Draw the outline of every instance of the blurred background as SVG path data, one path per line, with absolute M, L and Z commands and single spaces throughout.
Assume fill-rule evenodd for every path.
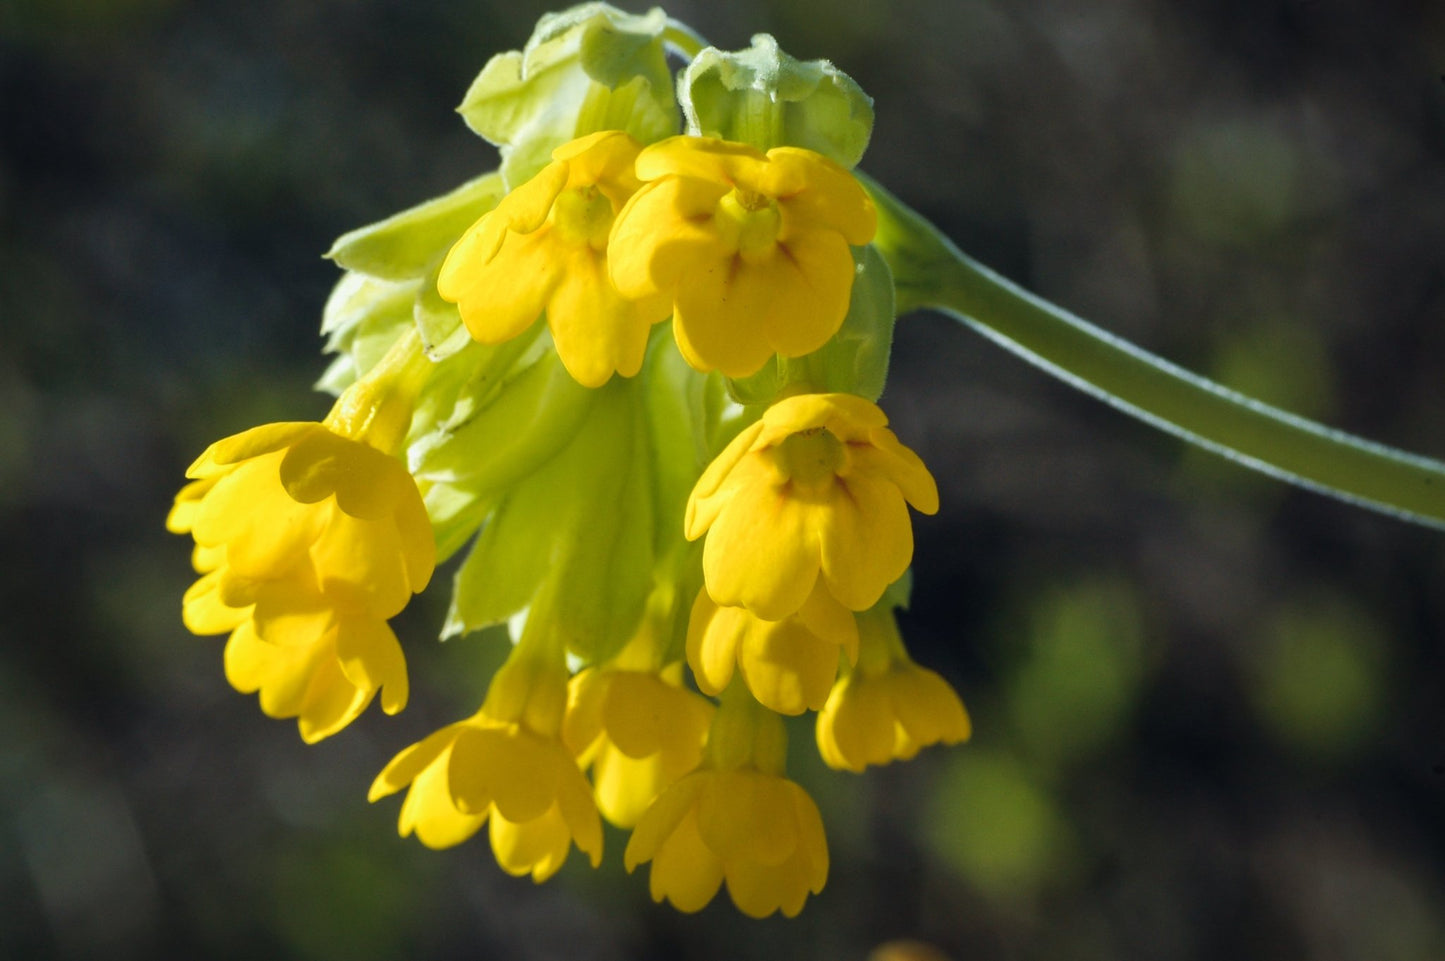
M 902 320 L 885 407 L 941 481 L 943 512 L 919 521 L 914 606 L 903 626 L 916 657 L 959 688 L 976 723 L 973 743 L 858 777 L 824 770 L 799 723 L 792 768 L 822 806 L 834 861 L 829 884 L 797 920 L 747 921 L 722 897 L 697 917 L 650 904 L 644 877 L 624 874 L 616 832 L 601 872 L 574 861 L 545 887 L 503 876 L 482 839 L 439 854 L 395 837 L 396 802 L 365 803 L 370 778 L 398 748 L 474 708 L 478 679 L 498 653 L 471 639 L 436 645 L 446 590 L 422 597 L 396 624 L 413 665 L 413 704 L 396 719 L 372 710 L 343 734 L 312 748 L 224 684 L 220 639 L 188 636 L 178 620 L 190 545 L 161 527 L 185 466 L 209 441 L 264 421 L 321 417 L 317 324 L 336 269 L 320 257 L 336 235 L 450 188 L 496 162 L 452 111 L 488 56 L 523 44 L 546 5 L 535 0 L 253 0 L 0 0 L 0 919 L 0 958 L 565 959 L 864 959 L 883 941 L 919 938 L 956 959 L 1293 959 L 1407 961 L 1445 958 L 1445 539 L 1439 534 L 1282 486 L 1184 446 L 1067 388 L 939 316 Z M 746 0 L 679 3 L 668 9 L 725 48 L 768 30 L 795 56 L 831 58 L 876 98 L 878 125 L 864 167 L 983 261 L 1097 323 L 1186 366 L 1314 419 L 1435 457 L 1445 452 L 1445 7 L 1432 0 Z

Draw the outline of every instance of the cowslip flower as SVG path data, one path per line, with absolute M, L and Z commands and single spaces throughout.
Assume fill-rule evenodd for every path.
M 414 833 L 428 847 L 447 847 L 464 841 L 488 822 L 491 845 L 499 866 L 514 876 L 530 875 L 540 884 L 562 867 L 574 842 L 596 868 L 602 859 L 602 826 L 589 784 L 559 735 L 567 698 L 565 664 L 534 656 L 525 639 L 494 678 L 482 708 L 473 717 L 446 727 L 399 753 L 375 779 L 368 797 L 373 801 L 409 787 L 397 827 L 402 837 Z
M 938 509 L 938 488 L 923 462 L 888 429 L 884 412 L 860 396 L 833 394 L 799 394 L 774 403 L 761 419 L 739 434 L 710 464 L 694 487 L 686 507 L 685 534 L 690 541 L 706 535 L 703 561 L 706 590 L 717 605 L 744 608 L 764 620 L 778 621 L 798 611 L 820 583 L 838 603 L 853 611 L 869 609 L 912 561 L 913 539 L 907 504 L 929 515 Z
M 734 904 L 745 914 L 759 919 L 778 911 L 791 918 L 800 912 L 809 893 L 820 893 L 827 879 L 829 859 L 822 821 L 815 803 L 800 786 L 783 776 L 785 737 L 780 719 L 743 693 L 726 695 L 710 729 L 706 765 L 672 785 L 652 805 L 635 828 L 624 855 L 628 871 L 650 861 L 649 889 L 654 901 L 667 900 L 684 912 L 697 912 L 711 900 L 725 881 Z
M 569 703 L 562 736 L 582 765 L 591 768 L 597 806 L 606 819 L 619 827 L 632 828 L 662 791 L 700 765 L 704 742 L 714 705 L 681 685 L 681 663 L 660 671 L 625 670 L 610 668 L 588 668 L 576 674 L 569 683 Z
M 242 693 L 259 692 L 263 711 L 274 718 L 296 717 L 303 740 L 315 742 L 347 726 L 381 690 L 383 711 L 396 714 L 407 701 L 408 683 L 402 652 L 386 621 L 428 584 L 436 560 L 431 525 L 417 488 L 402 462 L 370 443 L 396 441 L 391 416 L 363 418 L 368 429 L 353 430 L 352 417 L 373 383 L 349 393 L 324 423 L 280 423 L 254 428 L 211 445 L 187 471 L 194 480 L 180 491 L 167 523 L 172 532 L 192 534 L 197 545 L 193 563 L 202 576 L 185 595 L 182 619 L 198 634 L 231 633 L 225 652 L 226 677 Z
M 756 373 L 774 353 L 793 358 L 817 350 L 837 332 L 847 313 L 856 268 L 850 247 L 869 243 L 877 226 L 872 201 L 849 171 L 812 150 L 778 146 L 765 154 L 747 144 L 682 135 L 646 147 L 636 159 L 637 176 L 646 182 L 617 217 L 609 243 L 611 277 L 624 296 L 640 299 L 663 296 L 672 306 L 677 347 L 698 371 L 718 370 L 732 378 Z
M 765 621 L 741 607 L 719 607 L 704 589 L 699 592 L 692 610 L 686 640 L 687 657 L 701 692 L 712 696 L 727 688 L 737 668 L 752 695 L 767 708 L 788 716 L 822 708 L 837 676 L 840 654 L 853 661 L 857 655 L 858 634 L 853 613 L 839 604 L 819 585 L 799 611 L 779 621 Z
M 857 664 L 837 683 L 816 721 L 816 743 L 824 762 L 836 769 L 862 772 L 867 766 L 911 759 L 923 748 L 935 744 L 953 745 L 968 740 L 971 734 L 970 719 L 959 696 L 940 675 L 915 663 L 906 652 L 892 610 L 875 610 L 859 615 L 860 649 Z
M 569 373 L 583 386 L 598 387 L 616 373 L 632 377 L 641 367 L 650 327 L 669 316 L 668 302 L 659 296 L 625 299 L 614 287 L 608 275 L 609 235 L 616 215 L 641 184 L 632 170 L 640 145 L 623 131 L 603 131 L 574 140 L 553 150 L 553 162 L 509 194 L 490 212 L 481 217 L 450 250 L 438 274 L 437 289 L 443 299 L 457 303 L 464 323 L 474 339 L 485 344 L 503 343 L 521 334 L 544 313 L 558 354 Z

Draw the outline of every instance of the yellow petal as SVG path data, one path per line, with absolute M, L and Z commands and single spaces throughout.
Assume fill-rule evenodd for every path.
M 553 744 L 524 731 L 468 728 L 460 733 L 454 746 L 449 779 L 457 806 L 465 812 L 475 813 L 489 804 L 495 804 L 498 812 L 512 822 L 529 821 L 544 814 L 555 801 L 559 776 L 563 769 L 577 770 L 559 742 Z
M 698 593 L 691 613 L 686 642 L 686 656 L 699 688 L 704 694 L 715 696 L 728 686 L 735 669 L 737 649 L 746 631 L 745 611 L 739 608 L 720 608 L 713 602 L 705 588 Z
M 212 572 L 197 580 L 186 592 L 183 599 L 182 617 L 185 625 L 192 633 L 203 635 L 227 633 L 234 630 L 249 617 L 249 608 L 234 608 L 223 604 L 219 595 L 220 572 Z
M 636 159 L 636 171 L 639 178 L 647 182 L 670 174 L 728 183 L 742 179 L 754 184 L 760 176 L 762 166 L 766 164 L 766 155 L 750 145 L 713 138 L 682 135 L 672 137 L 646 147 Z
M 446 780 L 448 753 L 445 749 L 440 756 L 434 757 L 431 763 L 417 774 L 403 802 L 398 822 L 399 833 L 404 837 L 414 833 L 425 846 L 434 849 L 444 849 L 463 842 L 475 834 L 486 820 L 488 815 L 469 815 L 456 810 Z
M 888 479 L 898 486 L 907 501 L 922 513 L 931 515 L 938 511 L 939 497 L 936 482 L 922 460 L 916 453 L 902 444 L 890 430 L 880 428 L 870 431 L 870 445 L 856 448 L 853 464 L 855 470 Z
M 356 687 L 347 679 L 334 658 L 321 660 L 313 672 L 305 701 L 297 716 L 299 731 L 304 743 L 313 744 L 342 730 L 364 711 L 376 691 Z
M 674 302 L 674 334 L 679 350 L 690 365 L 702 372 L 717 370 L 730 377 L 745 377 L 757 372 L 775 353 L 767 338 L 771 309 L 763 302 L 765 292 L 758 283 L 746 284 L 739 294 L 736 277 L 749 266 L 738 256 L 724 253 L 697 259 L 680 276 Z
M 404 656 L 395 635 L 385 621 L 360 616 L 342 616 L 338 625 L 336 652 L 340 668 L 348 680 L 359 689 L 372 692 L 381 691 L 382 707 L 386 714 L 396 714 L 405 707 L 410 692 Z
M 540 317 L 561 273 L 561 267 L 549 231 L 539 231 L 529 234 L 509 234 L 492 261 L 469 271 L 464 282 L 458 278 L 447 296 L 458 304 L 462 319 L 473 339 L 485 344 L 503 343 L 521 334 Z
M 284 449 L 306 434 L 325 429 L 315 422 L 283 422 L 259 426 L 216 442 L 206 449 L 187 470 L 186 477 L 197 478 L 211 476 L 226 465 L 234 464 Z
M 608 278 L 604 259 L 589 248 L 577 249 L 567 260 L 568 267 L 547 304 L 547 319 L 560 360 L 575 380 L 586 387 L 600 387 L 615 373 L 630 378 L 640 370 L 651 324 L 665 319 L 670 308 L 654 300 L 644 305 L 622 299 Z M 643 315 L 644 306 L 652 311 L 651 315 Z
M 796 502 L 769 485 L 753 485 L 735 492 L 711 526 L 704 548 L 704 572 L 708 592 L 718 605 L 742 607 L 767 620 L 779 620 L 798 611 L 813 590 L 820 570 L 819 522 L 815 506 Z
M 728 191 L 727 185 L 691 179 L 668 178 L 645 185 L 630 198 L 615 219 L 608 241 L 608 266 L 611 279 L 625 298 L 638 299 L 661 293 L 673 294 L 684 273 L 698 263 L 718 260 L 733 253 L 723 247 L 712 218 L 718 202 Z
M 856 612 L 874 606 L 888 586 L 902 576 L 912 558 L 913 544 L 911 521 L 901 492 L 893 483 L 855 474 L 837 481 L 841 493 L 833 498 L 826 512 L 818 511 L 822 573 L 827 589 L 839 602 Z
M 837 673 L 840 651 L 837 645 L 817 637 L 795 615 L 778 622 L 767 622 L 755 618 L 739 651 L 739 663 L 750 691 L 761 704 L 778 713 L 791 716 L 822 708 L 827 699 Z
M 630 873 L 640 864 L 652 860 L 692 809 L 708 780 L 712 776 L 710 772 L 700 771 L 685 777 L 671 786 L 653 803 L 632 833 L 624 854 L 624 865 Z M 660 900 L 660 896 L 654 894 L 654 898 Z
M 784 787 L 785 779 L 749 771 L 720 771 L 712 773 L 700 795 L 696 807 L 699 832 L 707 846 L 727 864 L 735 860 L 744 860 L 767 864 L 778 864 L 792 854 L 797 842 L 791 800 Z
M 532 875 L 535 882 L 540 883 L 551 877 L 564 864 L 571 845 L 571 838 L 559 812 L 554 808 L 536 818 L 520 823 L 510 821 L 498 813 L 492 814 L 489 827 L 491 845 L 499 866 L 514 876 Z
M 756 422 L 739 433 L 707 467 L 695 485 L 690 495 L 685 518 L 685 535 L 688 540 L 694 540 L 706 533 L 727 501 L 726 497 L 720 497 L 721 489 L 750 450 L 764 428 L 763 422 Z
M 780 200 L 785 225 L 796 224 L 808 229 L 824 228 L 837 232 L 852 246 L 862 246 L 872 240 L 876 230 L 876 211 L 871 200 L 858 181 L 848 170 L 820 155 L 802 148 L 780 147 L 769 151 L 764 191 Z
M 665 840 L 653 861 L 649 881 L 649 890 L 654 901 L 669 900 L 676 909 L 685 913 L 694 913 L 706 906 L 716 894 L 723 880 L 723 863 L 705 844 L 698 830 L 696 812 L 689 810 Z
M 435 731 L 424 739 L 409 746 L 395 756 L 377 776 L 369 789 L 368 800 L 372 802 L 396 792 L 414 781 L 429 766 L 449 750 L 462 724 L 452 724 Z

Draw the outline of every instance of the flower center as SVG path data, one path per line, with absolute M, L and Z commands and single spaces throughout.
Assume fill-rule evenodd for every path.
M 562 239 L 575 246 L 589 245 L 598 252 L 605 250 L 614 218 L 614 211 L 610 199 L 595 185 L 565 191 L 557 197 L 553 206 L 554 228 Z
M 772 198 L 758 192 L 736 187 L 719 201 L 717 212 L 718 229 L 724 239 L 734 245 L 745 261 L 756 262 L 767 259 L 776 247 L 781 218 L 778 206 Z
M 791 434 L 777 448 L 779 465 L 792 481 L 809 486 L 815 486 L 829 481 L 837 475 L 845 460 L 844 446 L 833 434 L 824 428 L 819 427 Z

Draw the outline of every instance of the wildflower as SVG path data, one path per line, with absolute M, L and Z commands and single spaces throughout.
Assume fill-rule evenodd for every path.
M 749 690 L 760 703 L 778 713 L 792 715 L 822 708 L 833 685 L 841 652 L 851 660 L 857 657 L 858 636 L 852 612 L 843 607 L 819 585 L 799 611 L 779 621 L 766 621 L 739 607 L 719 607 L 703 588 L 696 598 L 687 632 L 687 657 L 699 687 L 706 694 L 715 695 L 727 687 L 737 666 Z
M 930 515 L 938 509 L 936 484 L 921 460 L 886 428 L 887 418 L 875 404 L 848 394 L 800 394 L 777 402 L 756 423 L 739 434 L 707 468 L 693 490 L 686 509 L 685 534 L 692 541 L 707 534 L 703 561 L 707 592 L 719 606 L 742 607 L 765 620 L 778 621 L 799 610 L 820 582 L 834 599 L 851 610 L 864 610 L 876 603 L 887 586 L 902 575 L 912 558 L 913 538 L 906 503 Z
M 604 817 L 621 828 L 633 827 L 663 790 L 696 768 L 701 761 L 705 736 L 715 708 L 706 700 L 681 686 L 681 663 L 677 663 L 662 671 L 627 670 L 612 668 L 587 668 L 573 677 L 569 685 L 569 703 L 563 737 L 584 767 L 591 765 L 597 805 Z
M 538 884 L 552 876 L 565 861 L 573 843 L 588 856 L 594 868 L 600 863 L 603 843 L 600 819 L 589 785 L 559 734 L 566 702 L 566 671 L 559 648 L 539 652 L 537 643 L 525 635 L 494 679 L 482 708 L 469 719 L 446 727 L 398 754 L 376 778 L 368 796 L 373 801 L 409 786 L 398 822 L 402 837 L 414 832 L 429 847 L 445 847 L 465 841 L 487 821 L 493 853 L 502 869 L 517 876 L 530 874 Z
M 777 146 L 765 154 L 747 144 L 681 135 L 645 148 L 636 160 L 637 175 L 646 182 L 617 217 L 610 240 L 610 273 L 620 292 L 633 300 L 662 296 L 672 307 L 677 345 L 690 364 L 704 372 L 716 369 L 730 377 L 751 376 L 775 353 L 792 358 L 817 350 L 837 332 L 847 313 L 855 267 L 850 245 L 868 244 L 876 228 L 875 211 L 866 193 L 846 169 L 810 150 Z
M 952 745 L 967 740 L 971 733 L 969 717 L 958 695 L 939 674 L 915 664 L 905 650 L 891 609 L 877 609 L 859 615 L 860 645 L 858 662 L 835 686 L 816 722 L 816 740 L 821 757 L 832 768 L 861 772 L 869 764 L 879 765 L 912 758 L 924 747 L 939 743 Z
M 415 482 L 395 455 L 410 411 L 409 389 L 426 374 L 427 362 L 411 339 L 370 377 L 346 391 L 324 423 L 278 423 L 255 428 L 212 444 L 187 471 L 192 480 L 178 495 L 167 525 L 174 533 L 192 533 L 197 545 L 193 563 L 201 576 L 183 599 L 183 620 L 196 634 L 231 633 L 225 652 L 226 678 L 241 693 L 259 692 L 263 711 L 274 718 L 297 717 L 302 738 L 312 743 L 349 725 L 380 690 L 383 710 L 396 714 L 407 701 L 408 684 L 402 650 L 386 622 L 429 582 L 436 558 L 430 523 Z
M 791 918 L 800 912 L 808 894 L 820 892 L 826 882 L 829 860 L 821 817 L 814 802 L 801 787 L 782 775 L 786 740 L 780 718 L 755 704 L 745 691 L 730 687 L 711 725 L 705 766 L 669 787 L 648 810 L 634 830 L 624 856 L 628 871 L 651 861 L 649 888 L 654 901 L 668 900 L 681 911 L 696 912 L 707 904 L 725 881 L 732 900 L 746 915 L 761 918 L 778 911 Z
M 544 311 L 558 355 L 569 372 L 583 386 L 598 387 L 616 373 L 631 377 L 642 367 L 650 326 L 668 317 L 668 303 L 659 296 L 624 299 L 608 278 L 609 233 L 617 213 L 640 185 L 632 170 L 640 145 L 623 131 L 602 131 L 567 143 L 552 151 L 553 162 L 505 197 L 494 210 L 482 216 L 451 249 L 440 270 L 436 287 L 443 298 L 458 304 L 463 321 L 474 339 L 490 345 L 510 340 L 529 328 Z

